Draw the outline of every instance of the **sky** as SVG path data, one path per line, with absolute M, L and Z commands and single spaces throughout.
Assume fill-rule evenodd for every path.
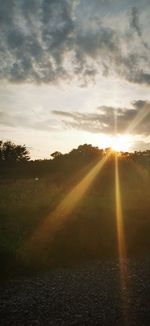
M 67 152 L 81 144 L 87 143 L 102 148 L 110 146 L 129 151 L 150 149 L 150 40 L 149 36 L 150 26 L 150 0 L 30 0 L 0 0 L 0 135 L 0 139 L 13 141 L 17 144 L 25 144 L 29 150 L 33 159 L 49 158 L 54 151 Z

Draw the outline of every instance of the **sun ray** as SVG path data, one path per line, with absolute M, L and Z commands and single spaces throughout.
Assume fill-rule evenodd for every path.
M 65 221 L 70 213 L 72 212 L 81 199 L 85 194 L 89 187 L 92 183 L 105 164 L 111 154 L 110 151 L 88 172 L 86 176 L 82 179 L 60 203 L 55 210 L 46 217 L 44 221 L 34 232 L 31 237 L 26 243 L 22 251 L 28 255 L 38 252 L 49 246 L 55 234 Z
M 120 183 L 119 174 L 118 157 L 116 154 L 115 159 L 115 182 L 116 212 L 117 233 L 118 247 L 119 262 L 120 278 L 122 297 L 123 308 L 124 318 L 124 324 L 127 325 L 128 313 L 128 281 L 127 260 L 127 256 L 125 238 L 124 228 L 123 221 L 123 216 L 121 198 Z
M 114 137 L 112 137 L 111 144 L 112 151 L 113 150 L 117 152 L 127 152 L 129 149 L 131 145 L 130 146 L 131 142 L 131 136 L 130 136 L 126 134 L 124 135 L 117 135 Z
M 150 103 L 145 103 L 144 105 L 134 118 L 129 125 L 124 131 L 122 134 L 118 134 L 117 121 L 118 116 L 117 109 L 114 112 L 114 136 L 111 137 L 111 145 L 110 143 L 111 148 L 115 151 L 128 151 L 133 144 L 134 143 L 133 138 L 132 132 L 134 132 L 139 124 L 150 114 Z
M 122 208 L 121 199 L 120 185 L 119 174 L 118 161 L 118 157 L 116 154 L 115 159 L 115 181 L 116 205 L 116 211 L 117 227 L 118 241 L 119 259 L 121 260 L 125 258 L 126 258 L 126 254 L 125 241 L 124 235 L 123 218 Z
M 150 104 L 148 103 L 147 102 L 144 106 L 144 108 L 140 111 L 138 112 L 136 116 L 132 121 L 126 131 L 126 133 L 130 133 L 135 130 L 138 125 L 145 119 L 143 118 L 146 118 L 150 112 Z

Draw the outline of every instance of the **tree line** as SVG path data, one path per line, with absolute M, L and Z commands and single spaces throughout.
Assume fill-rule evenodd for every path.
M 56 164 L 59 161 L 70 159 L 74 161 L 77 161 L 78 159 L 87 161 L 102 157 L 108 153 L 109 152 L 111 152 L 111 157 L 115 156 L 117 154 L 110 148 L 100 149 L 100 148 L 93 146 L 90 144 L 82 144 L 84 145 L 79 145 L 77 148 L 73 149 L 68 153 L 62 154 L 61 152 L 57 151 L 53 152 L 50 156 L 52 161 L 53 160 Z M 11 141 L 4 141 L 0 140 L 0 162 L 9 163 L 11 164 L 17 162 L 26 162 L 30 160 L 31 160 L 30 152 L 29 151 L 26 146 L 27 145 L 17 145 Z M 124 152 L 119 152 L 120 158 L 123 159 L 128 159 L 145 160 L 150 162 L 150 150 L 144 150 L 146 151 Z M 39 161 L 45 161 L 44 159 L 42 160 L 36 160 L 36 162 Z

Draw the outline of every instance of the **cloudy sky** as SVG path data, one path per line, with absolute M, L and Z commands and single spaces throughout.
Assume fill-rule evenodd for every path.
M 55 150 L 66 152 L 82 143 L 90 143 L 101 148 L 111 146 L 117 141 L 127 150 L 141 150 L 150 149 L 150 40 L 149 36 L 150 28 L 150 0 L 30 0 L 0 0 L 0 135 L 0 139 L 13 141 L 19 144 L 26 144 L 30 150 L 33 158 L 47 158 Z

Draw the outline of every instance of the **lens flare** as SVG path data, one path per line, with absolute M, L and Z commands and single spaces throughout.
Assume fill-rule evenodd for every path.
M 132 143 L 132 137 L 130 135 L 126 135 L 127 134 L 123 135 L 117 135 L 114 137 L 112 137 L 111 142 L 111 146 L 112 150 L 120 152 L 122 152 L 120 151 L 124 152 L 128 151 Z
M 125 239 L 124 231 L 123 218 L 122 208 L 121 199 L 120 183 L 119 176 L 118 157 L 116 154 L 115 159 L 115 184 L 116 204 L 116 216 L 117 228 L 118 248 L 119 261 L 120 277 L 121 286 L 122 298 L 123 307 L 124 319 L 124 325 L 128 325 L 127 321 L 128 317 L 128 289 L 127 291 L 128 286 L 127 282 L 128 280 L 127 261 L 127 257 Z
M 119 175 L 118 161 L 118 157 L 116 154 L 115 159 L 115 180 L 116 190 L 115 188 L 116 196 L 116 211 L 117 225 L 118 239 L 119 253 L 119 257 L 123 257 L 122 258 L 126 257 L 125 242 L 124 238 L 123 223 L 122 207 L 121 202 L 120 184 Z
M 150 114 L 150 103 L 146 103 L 143 108 L 139 111 L 135 118 L 130 124 L 126 131 L 128 133 L 130 133 L 135 130 L 138 125 Z
M 88 173 L 71 191 L 60 203 L 56 209 L 46 217 L 44 221 L 34 232 L 31 237 L 24 246 L 23 252 L 28 254 L 26 255 L 35 254 L 39 254 L 39 251 L 45 248 L 49 247 L 50 244 L 55 234 L 66 220 L 68 216 L 74 209 L 81 199 L 85 194 L 89 187 L 92 183 L 97 175 L 101 170 L 105 164 L 111 154 L 109 153 L 103 157 Z

